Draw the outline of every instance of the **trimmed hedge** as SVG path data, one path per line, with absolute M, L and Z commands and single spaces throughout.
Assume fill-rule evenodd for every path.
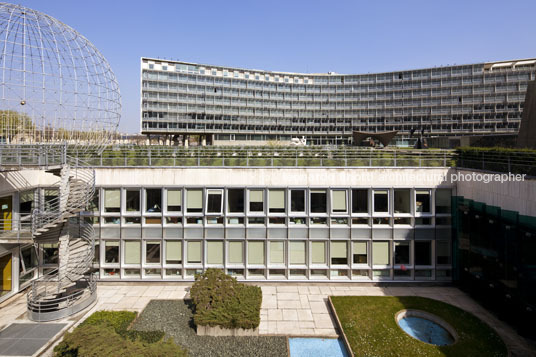
M 510 172 L 514 174 L 525 174 L 531 176 L 536 176 L 536 150 L 532 149 L 507 148 L 497 147 L 485 148 L 477 147 L 460 147 L 456 149 L 456 166 L 461 168 L 478 169 L 506 173 Z
M 128 329 L 138 313 L 127 311 L 98 311 L 93 314 L 81 324 L 72 332 L 65 335 L 61 343 L 54 348 L 55 357 L 66 356 L 72 357 L 77 356 L 171 356 L 186 357 L 187 352 L 177 345 L 170 339 L 164 340 L 164 331 L 140 331 Z
M 231 329 L 237 328 L 250 329 L 258 328 L 260 321 L 260 313 L 262 298 L 262 292 L 260 287 L 247 285 L 240 283 L 234 278 L 225 274 L 222 270 L 212 268 L 207 270 L 202 274 L 196 275 L 195 282 L 190 290 L 190 294 L 195 307 L 194 314 L 194 321 L 196 325 L 205 326 L 218 326 Z

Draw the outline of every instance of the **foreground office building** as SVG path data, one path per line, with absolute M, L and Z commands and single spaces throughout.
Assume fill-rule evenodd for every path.
M 361 75 L 321 74 L 305 74 L 234 68 L 146 58 L 141 58 L 141 133 L 149 135 L 165 135 L 171 140 L 185 139 L 190 135 L 201 135 L 208 142 L 225 144 L 261 143 L 272 140 L 283 141 L 304 136 L 313 144 L 341 144 L 351 142 L 352 131 L 376 133 L 396 131 L 400 137 L 409 137 L 412 131 L 431 137 L 438 136 L 457 138 L 464 136 L 499 135 L 516 135 L 519 129 L 528 81 L 536 79 L 536 59 L 514 60 Z

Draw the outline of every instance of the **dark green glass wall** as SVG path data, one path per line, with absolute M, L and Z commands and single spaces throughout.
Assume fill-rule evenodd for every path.
M 514 211 L 505 210 L 495 206 L 488 205 L 458 196 L 453 198 L 453 205 L 454 255 L 453 259 L 455 268 L 454 277 L 462 289 L 468 292 L 484 306 L 494 311 L 502 318 L 518 328 L 520 332 L 529 335 L 536 335 L 532 323 L 536 317 L 536 217 L 532 217 L 521 215 Z

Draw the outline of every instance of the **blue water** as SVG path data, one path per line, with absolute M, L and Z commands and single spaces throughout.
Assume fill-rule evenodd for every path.
M 407 333 L 418 340 L 428 343 L 440 346 L 449 345 L 453 343 L 454 339 L 449 332 L 439 325 L 427 319 L 416 317 L 405 317 L 398 322 L 399 326 Z
M 289 338 L 290 357 L 314 357 L 318 356 L 321 357 L 349 357 L 341 339 L 319 338 Z

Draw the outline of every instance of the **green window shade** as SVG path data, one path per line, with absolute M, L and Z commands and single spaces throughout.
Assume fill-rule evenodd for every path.
M 264 256 L 264 242 L 253 241 L 248 243 L 248 264 L 263 264 L 265 263 Z
M 305 263 L 305 242 L 290 242 L 290 264 L 304 265 Z
M 284 242 L 270 242 L 270 263 L 277 264 L 283 264 L 284 262 Z
M 114 190 L 106 190 L 104 191 L 105 201 L 105 207 L 108 208 L 119 208 L 120 206 L 120 191 L 121 190 L 118 189 Z
M 188 190 L 187 193 L 187 208 L 190 209 L 202 209 L 202 190 Z
M 416 190 L 416 194 L 421 195 L 429 195 L 430 193 L 430 191 L 428 190 Z
M 335 190 L 333 191 L 332 192 L 332 210 L 335 212 L 346 212 L 347 208 L 346 197 L 346 191 L 339 190 Z
M 353 245 L 354 250 L 354 254 L 365 255 L 367 254 L 367 243 L 365 242 L 354 242 Z
M 229 245 L 229 263 L 234 264 L 242 264 L 243 262 L 243 242 L 230 242 Z
M 311 245 L 311 250 L 312 264 L 324 264 L 326 263 L 325 254 L 325 242 L 312 242 Z
M 182 242 L 178 241 L 166 241 L 166 260 L 169 264 L 170 261 L 181 263 L 182 261 Z
M 201 242 L 197 241 L 193 242 L 188 242 L 187 247 L 187 262 L 190 263 L 201 263 Z
M 106 247 L 118 247 L 119 245 L 119 241 L 106 241 L 105 244 Z M 51 247 L 57 247 L 57 245 L 51 245 Z
M 208 241 L 207 244 L 207 263 L 210 264 L 223 264 L 223 242 L 221 241 Z
M 346 258 L 347 256 L 347 246 L 346 242 L 331 242 L 331 257 L 334 258 Z
M 249 194 L 249 198 L 250 202 L 263 202 L 263 190 L 250 190 Z
M 373 264 L 376 265 L 390 265 L 389 242 L 373 242 Z
M 170 206 L 180 206 L 182 205 L 181 201 L 181 191 L 179 190 L 168 190 L 167 193 L 167 205 Z
M 283 190 L 269 190 L 269 208 L 272 209 L 283 209 L 284 211 L 285 205 L 285 191 Z
M 125 244 L 125 259 L 124 263 L 127 264 L 140 264 L 141 262 L 141 242 L 139 241 L 126 241 Z

